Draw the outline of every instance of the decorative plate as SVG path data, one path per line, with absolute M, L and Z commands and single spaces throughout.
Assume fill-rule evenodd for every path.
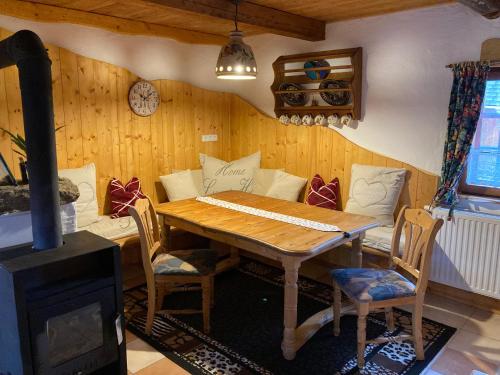
M 312 79 L 310 80 L 315 80 L 324 79 L 330 74 L 331 70 L 327 69 L 328 70 L 308 71 L 305 72 L 308 78 Z M 322 60 L 316 60 L 308 61 L 304 63 L 304 68 L 313 68 L 326 67 L 330 67 L 330 65 L 326 60 L 320 59 Z
M 308 100 L 308 96 L 305 92 L 295 93 L 292 91 L 303 90 L 302 86 L 298 84 L 292 83 L 282 83 L 279 87 L 279 91 L 290 91 L 290 93 L 284 93 L 280 94 L 281 99 L 287 104 L 291 106 L 304 106 Z
M 323 100 L 327 103 L 334 106 L 346 105 L 350 102 L 351 96 L 349 91 L 333 91 L 329 92 L 321 92 L 320 94 Z M 320 83 L 319 88 L 324 89 L 347 88 L 348 86 L 347 82 L 343 81 L 339 81 L 330 79 L 325 79 Z

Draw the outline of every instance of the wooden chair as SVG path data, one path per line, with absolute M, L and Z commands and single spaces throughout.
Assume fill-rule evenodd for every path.
M 366 343 L 380 343 L 392 341 L 414 340 L 417 360 L 424 360 L 422 333 L 422 314 L 425 292 L 427 285 L 430 271 L 432 252 L 436 236 L 443 223 L 443 219 L 433 219 L 429 213 L 422 209 L 410 209 L 405 206 L 401 209 L 396 223 L 391 245 L 390 264 L 390 269 L 375 269 L 361 268 L 339 269 L 332 271 L 334 291 L 334 335 L 338 336 L 340 332 L 341 302 L 341 290 L 354 302 L 358 314 L 357 327 L 357 359 L 359 370 L 365 366 L 364 354 Z M 392 307 L 414 304 L 412 320 L 412 335 L 401 335 L 394 337 L 379 337 L 373 340 L 366 341 L 366 320 L 369 312 L 384 308 L 388 330 L 395 330 Z M 416 283 L 412 282 L 402 275 L 394 270 L 396 266 L 407 272 L 410 278 L 415 278 Z M 400 248 L 400 241 L 403 230 L 405 237 L 404 248 L 401 255 Z
M 129 212 L 136 222 L 138 227 L 140 237 L 142 260 L 147 282 L 148 296 L 148 308 L 145 332 L 151 334 L 155 314 L 162 306 L 165 295 L 170 292 L 200 289 L 189 287 L 179 288 L 175 285 L 196 284 L 201 284 L 202 296 L 203 301 L 201 310 L 190 309 L 186 310 L 162 310 L 171 314 L 184 314 L 203 313 L 203 325 L 205 334 L 210 332 L 210 308 L 213 303 L 213 281 L 217 259 L 216 251 L 208 249 L 167 251 L 162 245 L 157 216 L 150 199 L 138 199 L 133 207 L 129 207 Z M 158 289 L 158 297 L 156 292 Z

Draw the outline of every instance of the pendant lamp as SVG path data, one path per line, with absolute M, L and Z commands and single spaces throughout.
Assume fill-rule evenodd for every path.
M 238 28 L 238 7 L 240 0 L 235 0 L 235 30 L 229 34 L 229 42 L 221 48 L 217 63 L 215 70 L 218 79 L 222 79 L 241 80 L 256 79 L 257 73 L 257 66 L 253 52 L 250 46 L 244 43 L 243 38 L 243 33 Z

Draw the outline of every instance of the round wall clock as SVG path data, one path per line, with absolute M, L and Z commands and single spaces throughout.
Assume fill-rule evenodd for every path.
M 160 101 L 160 96 L 155 88 L 152 83 L 145 81 L 139 81 L 131 86 L 129 93 L 129 104 L 131 108 L 134 113 L 140 116 L 149 116 L 153 114 L 157 109 L 159 105 Z

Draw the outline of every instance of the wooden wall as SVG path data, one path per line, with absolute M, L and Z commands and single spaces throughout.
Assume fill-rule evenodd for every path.
M 198 153 L 203 152 L 225 160 L 238 158 L 261 149 L 263 155 L 262 168 L 285 168 L 287 172 L 309 178 L 318 172 L 327 180 L 337 175 L 341 181 L 344 206 L 350 180 L 350 165 L 357 163 L 408 168 L 410 173 L 401 201 L 417 207 L 429 203 L 436 189 L 437 177 L 400 162 L 366 150 L 348 141 L 338 133 L 324 127 L 284 126 L 274 119 L 260 113 L 252 106 L 233 94 L 205 90 L 180 82 L 165 80 L 153 81 L 161 96 L 161 104 L 154 116 L 142 118 L 133 114 L 128 106 L 128 89 L 139 78 L 123 68 L 74 54 L 68 50 L 48 45 L 49 53 L 52 63 L 55 126 L 65 126 L 56 135 L 58 164 L 59 168 L 76 168 L 91 162 L 96 164 L 99 202 L 101 211 L 105 210 L 104 205 L 108 183 L 113 176 L 125 182 L 133 176 L 141 178 L 144 192 L 156 199 L 155 183 L 160 175 L 167 174 L 173 169 L 199 168 Z M 0 69 L 0 126 L 23 135 L 23 122 L 17 68 Z M 7 136 L 0 132 L 0 150 L 18 178 L 17 157 Z M 218 142 L 201 143 L 201 134 L 218 134 Z M 0 40 L 11 34 L 0 28 Z
M 153 81 L 161 96 L 161 104 L 158 111 L 151 117 L 140 117 L 133 114 L 128 106 L 128 89 L 139 78 L 122 68 L 78 55 L 64 49 L 48 45 L 49 53 L 52 63 L 53 95 L 56 127 L 64 125 L 63 129 L 56 133 L 58 168 L 75 168 L 91 162 L 96 163 L 99 204 L 102 212 L 108 183 L 113 176 L 125 182 L 137 175 L 143 183 L 143 191 L 155 197 L 154 181 L 161 175 L 170 173 L 171 169 L 199 168 L 198 155 L 201 151 L 227 160 L 230 156 L 229 134 L 230 112 L 230 94 L 205 90 L 180 82 L 165 80 Z M 13 132 L 23 134 L 23 122 L 17 68 L 0 69 L 0 126 Z M 19 179 L 18 159 L 7 136 L 0 131 L 0 150 Z M 218 134 L 219 142 L 202 143 L 200 134 Z M 0 29 L 0 39 L 6 38 L 11 33 Z
M 399 207 L 405 204 L 415 207 L 422 207 L 430 202 L 437 188 L 438 177 L 420 170 L 408 164 L 375 153 L 354 144 L 335 131 L 324 127 L 314 126 L 310 127 L 306 126 L 284 125 L 275 119 L 264 115 L 239 97 L 233 96 L 231 100 L 231 158 L 236 159 L 260 149 L 262 153 L 262 168 L 285 168 L 287 172 L 311 179 L 317 172 L 328 182 L 335 177 L 340 178 L 342 207 L 344 207 L 347 200 L 350 181 L 351 165 L 355 163 L 391 167 L 404 168 L 408 170 L 407 179 L 400 200 Z

